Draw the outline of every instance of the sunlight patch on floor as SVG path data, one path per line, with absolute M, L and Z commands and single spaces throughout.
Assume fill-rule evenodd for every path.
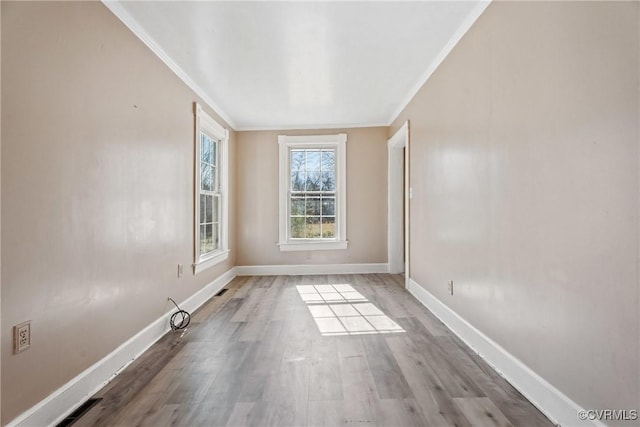
M 306 304 L 312 316 L 322 335 L 351 335 L 392 333 L 405 332 L 402 328 L 349 284 L 331 284 L 329 285 L 300 285 L 296 286 L 301 298 Z

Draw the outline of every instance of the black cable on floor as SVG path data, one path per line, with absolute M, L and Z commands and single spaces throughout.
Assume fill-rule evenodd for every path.
M 171 329 L 175 331 L 186 328 L 190 322 L 190 314 L 186 311 L 181 309 L 177 304 L 172 298 L 168 298 L 176 307 L 178 311 L 172 314 L 170 321 L 170 325 Z M 179 319 L 179 323 L 176 323 L 176 319 Z

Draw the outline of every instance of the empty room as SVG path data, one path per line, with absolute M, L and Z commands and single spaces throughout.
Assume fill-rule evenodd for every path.
M 640 426 L 640 1 L 16 1 L 0 0 L 0 299 L 0 426 L 324 426 L 527 427 Z

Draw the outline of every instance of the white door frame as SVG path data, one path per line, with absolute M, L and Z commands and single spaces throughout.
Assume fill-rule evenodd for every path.
M 388 141 L 388 254 L 389 272 L 395 274 L 405 272 L 406 283 L 408 283 L 410 270 L 409 241 L 409 202 L 410 198 L 409 165 L 409 124 L 407 120 L 400 128 Z M 402 244 L 404 236 L 404 266 L 402 262 Z M 404 179 L 404 195 L 400 190 Z M 403 215 L 402 200 L 404 200 L 404 222 Z

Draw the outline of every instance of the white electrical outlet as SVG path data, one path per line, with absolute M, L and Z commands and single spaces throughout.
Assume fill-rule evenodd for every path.
M 27 321 L 15 326 L 14 327 L 14 332 L 13 336 L 14 340 L 14 353 L 18 353 L 23 351 L 30 347 L 31 343 L 30 321 Z
M 448 290 L 451 296 L 452 295 L 454 294 L 453 286 L 453 282 L 451 279 L 448 283 Z
M 184 272 L 184 265 L 182 264 L 178 264 L 177 273 L 177 277 L 179 278 L 183 276 Z

